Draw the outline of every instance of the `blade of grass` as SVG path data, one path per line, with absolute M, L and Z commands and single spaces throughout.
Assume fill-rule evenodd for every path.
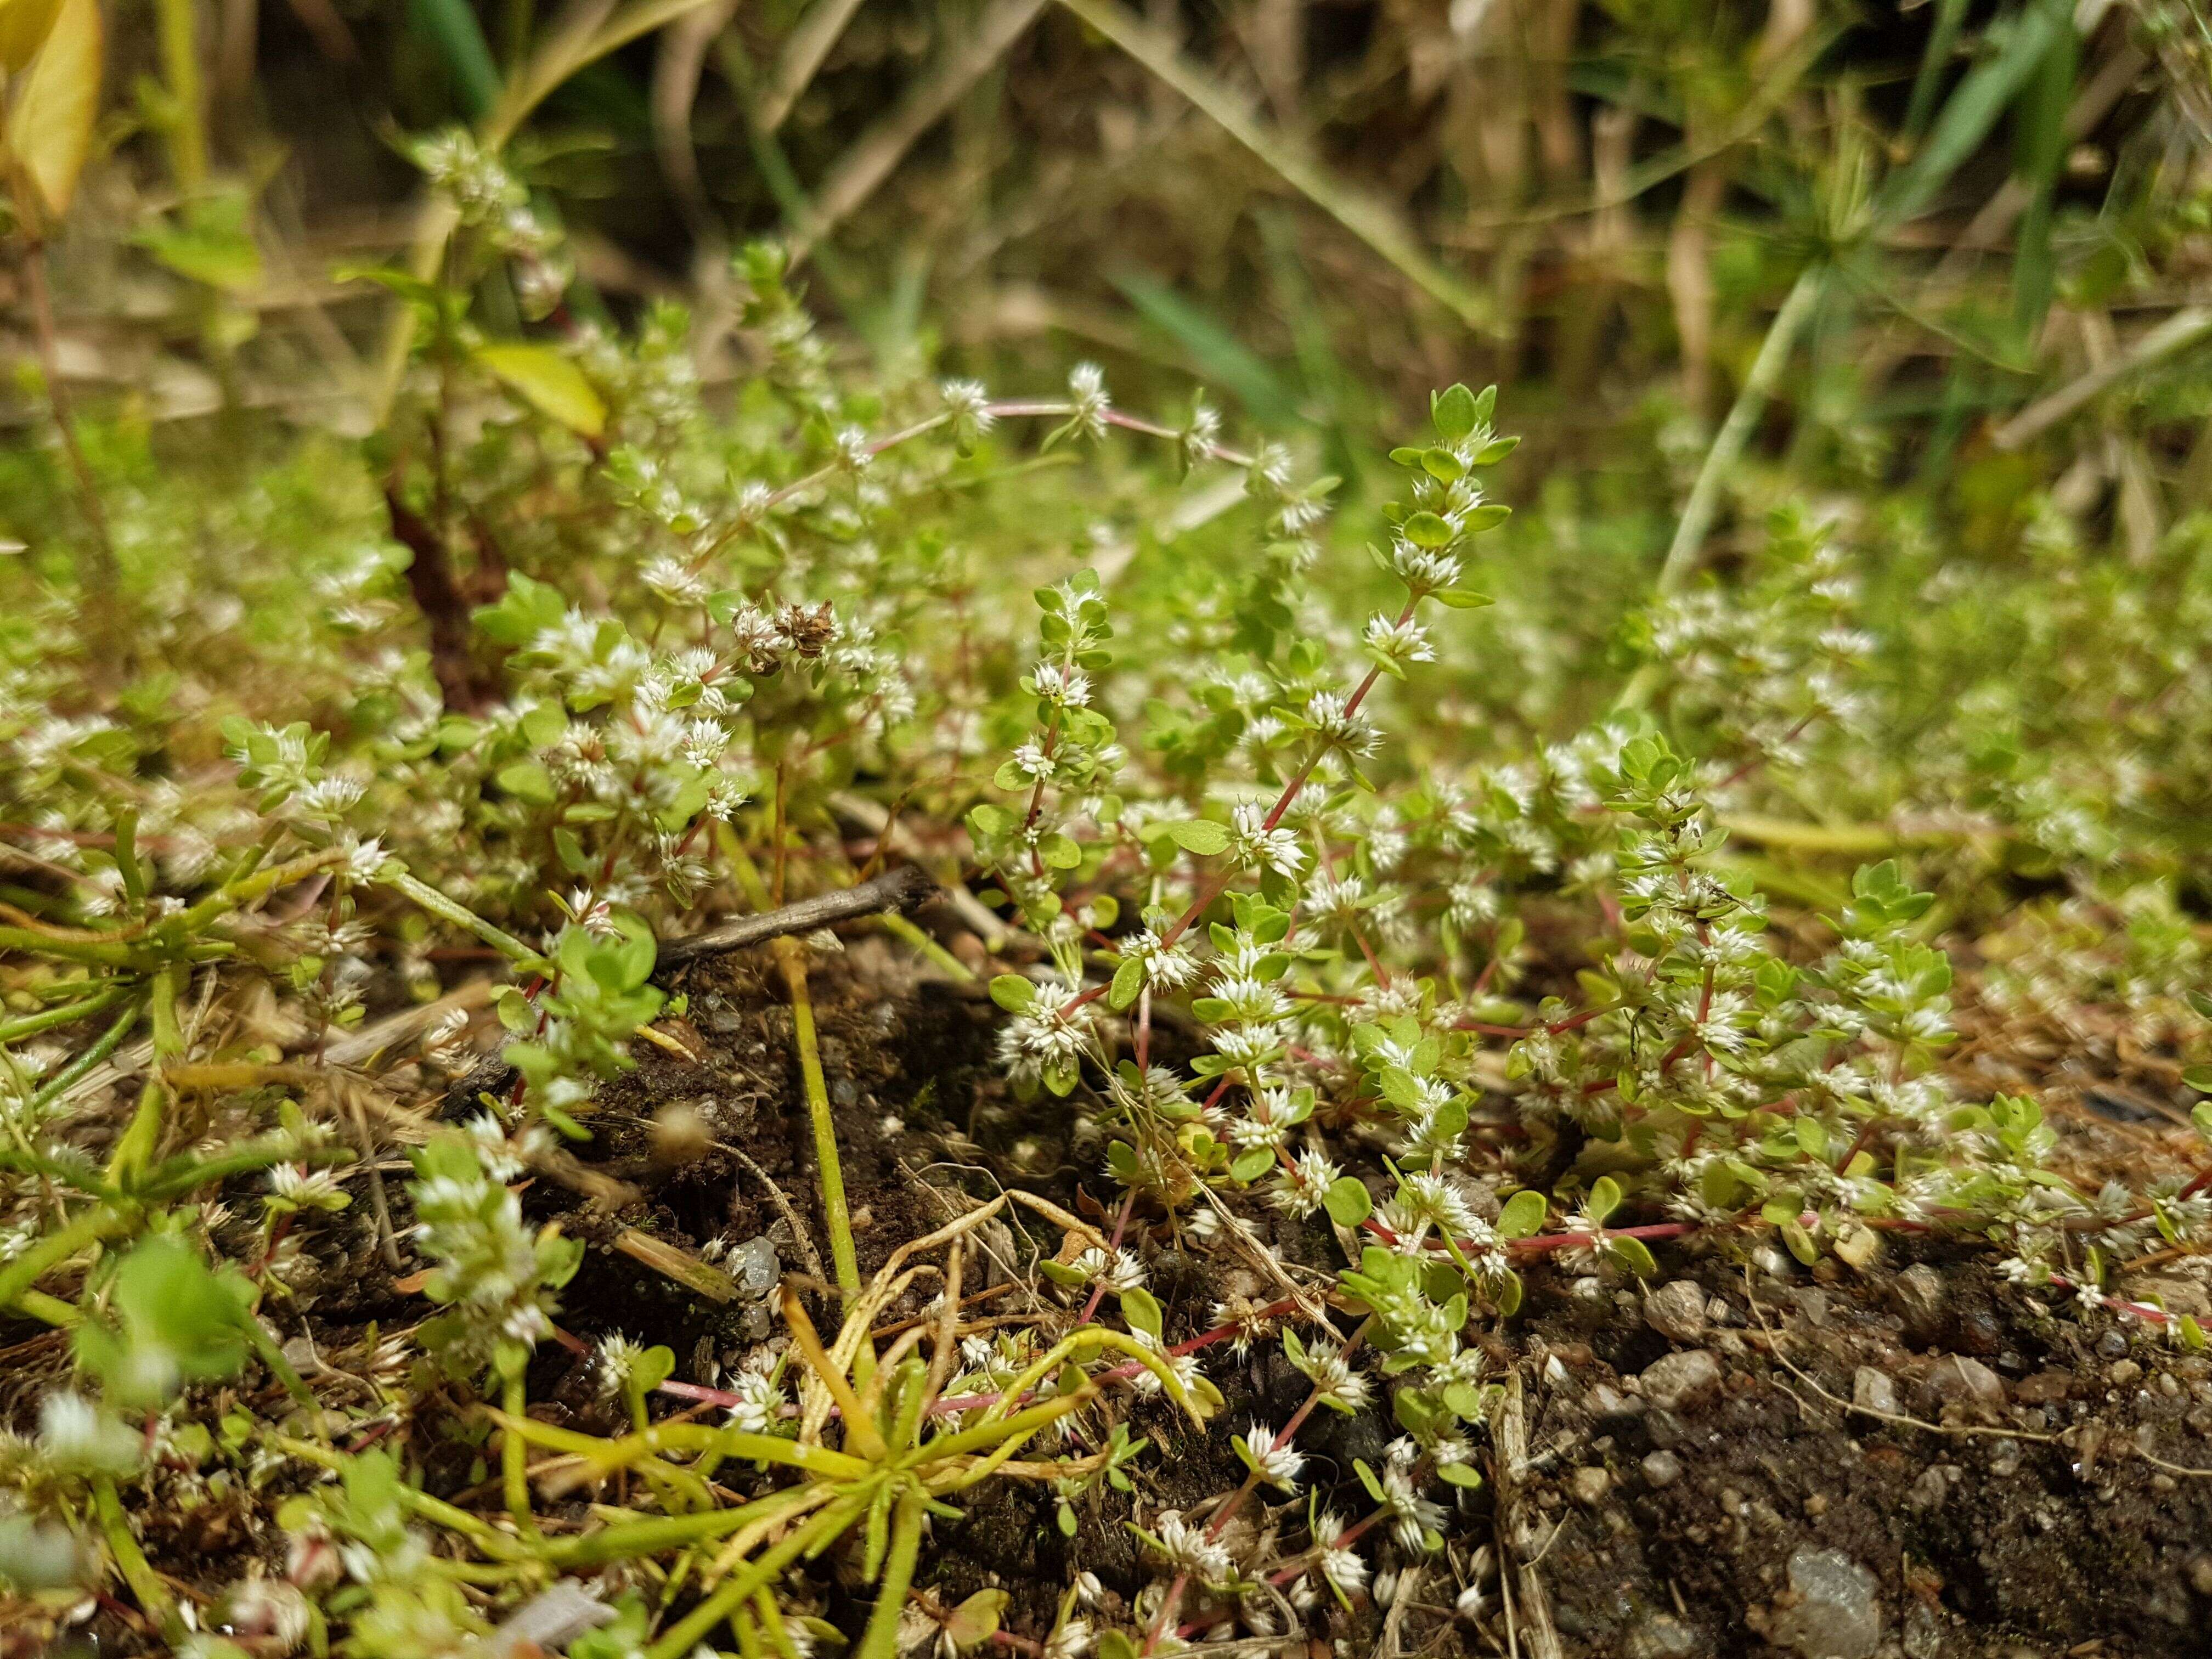
M 451 78 L 458 102 L 465 114 L 472 121 L 482 120 L 498 100 L 501 81 L 490 47 L 474 10 L 465 0 L 410 0 L 409 17 L 415 32 L 434 47 Z
M 2064 0 L 2035 0 L 2017 16 L 2002 50 L 1969 71 L 1946 100 L 1924 146 L 1905 167 L 1887 180 L 1873 203 L 1873 219 L 1877 228 L 1893 228 L 1918 215 L 1980 144 L 2040 64 L 2059 35 L 2072 29 L 2070 9 Z
M 1235 397 L 1255 419 L 1274 427 L 1299 420 L 1296 398 L 1267 364 L 1200 307 L 1142 272 L 1109 274 L 1109 279 L 1149 322 L 1175 339 L 1200 379 Z
M 1940 0 L 1912 89 L 1902 130 L 1909 137 L 1922 134 L 1936 107 L 1936 99 L 1942 76 L 1954 52 L 1966 15 L 1966 0 Z
M 1186 58 L 1175 44 L 1114 0 L 1059 0 L 1065 8 L 1180 94 L 1284 179 L 1474 331 L 1495 332 L 1498 322 L 1492 302 L 1441 265 L 1420 244 L 1397 210 L 1334 177 L 1258 118 L 1242 98 Z

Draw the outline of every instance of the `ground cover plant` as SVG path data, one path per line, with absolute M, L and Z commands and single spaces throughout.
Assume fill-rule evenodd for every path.
M 1157 347 L 1097 362 L 947 346 L 916 321 L 925 283 L 856 299 L 878 239 L 922 235 L 927 200 L 779 208 L 677 299 L 602 293 L 606 233 L 561 166 L 580 88 L 619 106 L 629 48 L 721 58 L 763 178 L 793 184 L 774 133 L 852 15 L 808 14 L 777 50 L 711 7 L 580 7 L 492 49 L 466 9 L 421 9 L 461 116 L 392 136 L 421 199 L 408 231 L 279 302 L 281 191 L 201 82 L 208 18 L 164 3 L 144 43 L 91 0 L 0 5 L 18 395 L 0 505 L 0 1650 L 417 1656 L 1358 1652 L 2187 1654 L 2212 1597 L 2212 1029 L 2203 824 L 2212 785 L 2212 520 L 2203 509 L 2207 171 L 2186 14 L 1937 4 L 1894 87 L 1817 11 L 1593 21 L 1594 144 L 1644 103 L 1674 112 L 1696 155 L 1662 271 L 1683 379 L 1617 410 L 1601 462 L 1561 414 L 1596 347 L 1562 335 L 1532 374 L 1491 305 L 1528 297 L 1529 244 L 1468 274 L 1311 160 L 1116 8 L 1068 9 L 1243 143 L 1405 284 L 1440 356 L 1501 364 L 1406 398 L 1395 368 L 1345 392 L 1343 294 L 1291 317 L 1297 393 L 1224 322 L 1152 279 L 1117 281 Z M 212 405 L 170 409 L 174 374 L 83 372 L 88 293 L 117 290 L 101 350 L 195 368 Z M 1943 372 L 1905 416 L 1856 401 L 1881 374 L 1909 385 L 1935 340 Z M 1994 154 L 2008 215 L 1947 218 Z M 1765 216 L 1713 247 L 1736 167 Z M 2018 222 L 2011 266 L 1955 291 L 1948 283 Z M 148 283 L 171 298 L 151 343 L 124 300 Z M 362 19 L 299 8 L 324 49 Z M 1714 327 L 1743 336 L 1716 398 Z M 1628 234 L 1595 205 L 1592 259 Z

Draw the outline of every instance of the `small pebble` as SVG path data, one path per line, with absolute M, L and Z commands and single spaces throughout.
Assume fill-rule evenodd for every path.
M 1655 1488 L 1663 1488 L 1672 1485 L 1680 1478 L 1684 1471 L 1681 1461 L 1674 1452 L 1658 1449 L 1648 1455 L 1641 1461 L 1641 1468 L 1646 1480 Z
M 1667 1410 L 1674 1410 L 1717 1393 L 1723 1380 L 1722 1368 L 1713 1354 L 1700 1348 L 1664 1356 L 1640 1373 L 1644 1393 L 1653 1404 Z
M 2126 1355 L 2129 1346 L 2128 1339 L 2124 1333 L 2115 1328 L 2106 1330 L 2100 1338 L 2097 1344 L 2097 1352 L 2106 1358 L 2118 1358 Z
M 1595 1507 L 1603 1500 L 1611 1486 L 1611 1476 L 1604 1468 L 1597 1466 L 1587 1466 L 1576 1470 L 1571 1479 L 1573 1493 L 1577 1501 L 1587 1506 Z
M 1960 1355 L 1946 1355 L 1930 1370 L 1926 1386 L 1928 1393 L 1936 1402 L 1970 1405 L 1980 1407 L 2001 1406 L 2004 1399 L 2003 1384 L 1995 1373 L 1976 1360 Z
M 1864 1409 L 1892 1415 L 1899 1414 L 1899 1407 L 1893 1380 L 1885 1373 L 1873 1366 L 1859 1366 L 1855 1372 L 1853 1381 L 1853 1404 Z
M 1695 1346 L 1704 1337 L 1708 1317 L 1704 1294 L 1695 1282 L 1677 1279 L 1656 1288 L 1644 1298 L 1644 1312 L 1646 1323 L 1670 1341 L 1685 1347 Z
M 2121 1359 L 2112 1364 L 2107 1372 L 2108 1378 L 2114 1386 L 2124 1388 L 2136 1382 L 2142 1375 L 2142 1367 L 2133 1359 Z

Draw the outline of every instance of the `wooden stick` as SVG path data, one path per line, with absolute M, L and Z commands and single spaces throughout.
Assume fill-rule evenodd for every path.
M 911 866 L 892 870 L 869 881 L 736 920 L 714 929 L 661 942 L 656 959 L 656 972 L 665 972 L 708 957 L 886 911 L 911 912 L 937 891 L 935 884 L 925 871 Z

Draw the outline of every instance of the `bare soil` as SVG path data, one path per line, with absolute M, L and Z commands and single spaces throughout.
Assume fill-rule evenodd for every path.
M 1787 1258 L 1660 1250 L 1662 1278 L 1684 1280 L 1656 1318 L 1640 1287 L 1548 1261 L 1533 1269 L 1522 1316 L 1480 1340 L 1516 1387 L 1518 1420 L 1492 1434 L 1527 1455 L 1453 1506 L 1443 1556 L 1416 1562 L 1370 1551 L 1400 1574 L 1396 1606 L 1322 1604 L 1285 1654 L 1528 1654 L 1535 1659 L 2180 1659 L 2212 1650 L 2212 1360 L 2164 1346 L 2152 1328 L 1996 1284 L 1986 1252 L 1895 1247 L 1863 1274 L 1832 1259 L 1808 1271 Z M 786 1274 L 810 1282 L 810 1251 L 826 1254 L 787 1000 L 759 953 L 738 953 L 684 970 L 686 1056 L 640 1045 L 638 1070 L 607 1091 L 567 1179 L 534 1180 L 525 1205 L 592 1243 L 562 1313 L 573 1346 L 545 1344 L 530 1381 L 535 1409 L 585 1427 L 615 1428 L 580 1346 L 613 1332 L 674 1348 L 680 1378 L 703 1380 L 771 1330 L 765 1303 L 707 1300 L 616 1247 L 625 1228 L 696 1253 L 767 1236 Z M 1117 1199 L 1066 1103 L 1018 1103 L 989 1064 L 995 1009 L 980 994 L 914 974 L 872 939 L 815 959 L 816 1006 L 864 1270 L 1005 1184 L 1023 1184 L 1096 1219 Z M 1121 1498 L 1085 1499 L 1073 1538 L 1061 1535 L 1048 1490 L 1002 1481 L 934 1531 L 921 1581 L 947 1604 L 994 1585 L 1011 1592 L 1006 1629 L 1041 1636 L 1078 1571 L 1098 1576 L 1109 1619 L 1151 1577 Z M 1279 1422 L 1304 1397 L 1304 1382 L 1267 1346 L 1208 1356 L 1229 1407 L 1203 1436 L 1165 1410 L 1136 1405 L 1133 1426 L 1153 1443 L 1133 1472 L 1143 1515 L 1206 1503 L 1243 1477 L 1228 1441 L 1249 1416 Z M 412 1285 L 384 1266 L 360 1206 L 331 1235 L 310 1315 L 286 1327 L 330 1355 L 422 1316 Z M 147 1520 L 148 1553 L 179 1583 L 214 1589 L 283 1548 L 264 1509 L 232 1501 Z M 1157 1228 L 1153 1285 L 1186 1337 L 1229 1297 L 1273 1293 L 1251 1261 L 1182 1247 Z M 1365 1511 L 1352 1461 L 1378 1462 L 1394 1431 L 1379 1413 L 1349 1420 L 1323 1413 L 1305 1437 L 1309 1476 L 1342 1514 Z M 1016 1224 L 988 1227 L 975 1291 L 1000 1286 L 988 1312 L 1065 1318 L 1029 1272 L 1038 1247 Z M 447 1496 L 483 1489 L 483 1449 L 404 1425 L 396 1433 Z M 1272 1268 L 1318 1285 L 1342 1260 L 1328 1228 L 1267 1219 Z M 0 1331 L 18 1410 L 63 1347 L 28 1329 Z M 868 1607 L 831 1565 L 817 1584 L 825 1617 L 856 1632 Z M 1304 1541 L 1304 1500 L 1252 1518 L 1291 1551 Z M 2179 1310 L 2207 1311 L 2195 1280 L 2142 1282 Z M 502 1082 L 493 1066 L 448 1091 L 448 1116 Z M 106 1651 L 131 1649 L 130 1627 L 106 1612 L 90 1627 Z M 1470 1583 L 1488 1589 L 1472 1618 L 1453 1605 Z

